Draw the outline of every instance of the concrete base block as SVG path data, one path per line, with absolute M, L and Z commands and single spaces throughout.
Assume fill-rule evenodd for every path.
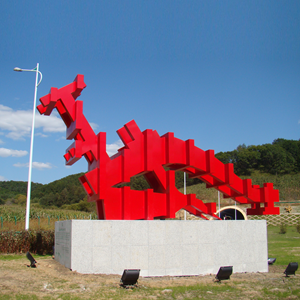
M 233 272 L 268 272 L 267 229 L 265 220 L 210 221 L 154 220 L 149 221 L 87 220 L 69 220 L 56 222 L 55 227 L 55 259 L 68 268 L 80 273 L 122 274 L 124 269 L 140 269 L 140 276 L 180 276 L 213 274 L 217 272 L 221 266 L 233 266 Z

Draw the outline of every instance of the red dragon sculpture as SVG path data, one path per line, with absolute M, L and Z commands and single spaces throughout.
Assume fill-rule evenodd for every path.
M 106 132 L 101 132 L 96 135 L 83 114 L 83 101 L 76 100 L 86 86 L 83 75 L 77 75 L 73 83 L 59 89 L 51 88 L 50 93 L 39 99 L 41 103 L 37 108 L 41 114 L 50 115 L 53 109 L 56 108 L 67 127 L 66 138 L 76 140 L 66 151 L 65 157 L 67 165 L 71 165 L 84 156 L 88 163 L 88 172 L 79 179 L 88 194 L 88 201 L 96 201 L 98 217 L 99 219 L 118 220 L 155 219 L 174 218 L 176 212 L 182 208 L 195 215 L 204 218 L 206 214 L 218 218 L 216 214 L 216 203 L 204 203 L 193 194 L 184 195 L 178 191 L 175 185 L 175 171 L 181 170 L 188 173 L 191 178 L 197 177 L 206 183 L 207 188 L 214 188 L 222 192 L 225 198 L 230 198 L 242 204 L 250 204 L 251 208 L 246 211 L 248 215 L 279 214 L 279 208 L 274 207 L 274 202 L 279 202 L 279 191 L 273 189 L 273 183 L 266 183 L 261 187 L 252 184 L 251 179 L 242 179 L 234 174 L 233 164 L 224 164 L 215 157 L 213 150 L 204 151 L 195 146 L 193 140 L 183 141 L 174 137 L 174 133 L 168 133 L 160 137 L 155 130 L 146 130 L 142 132 L 133 119 L 117 132 L 124 144 L 113 157 L 109 157 L 106 151 Z M 142 191 L 132 190 L 127 186 L 119 187 L 123 184 L 130 182 L 130 177 L 144 175 L 151 188 Z

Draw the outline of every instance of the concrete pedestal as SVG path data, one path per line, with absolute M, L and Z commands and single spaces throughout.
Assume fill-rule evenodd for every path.
M 164 221 L 156 220 L 147 221 L 143 220 L 139 221 L 75 220 L 55 222 L 55 259 L 69 269 L 82 273 L 122 274 L 124 269 L 140 269 L 140 276 L 182 276 L 215 273 L 219 270 L 220 266 L 233 266 L 233 272 L 268 272 L 267 229 L 265 220 L 249 221 L 242 220 L 234 221 L 196 221 L 168 220 Z

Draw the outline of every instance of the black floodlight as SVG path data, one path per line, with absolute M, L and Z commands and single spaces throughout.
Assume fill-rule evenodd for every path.
M 275 263 L 276 259 L 277 258 L 268 258 L 268 265 L 273 265 Z
M 28 253 L 27 251 L 26 256 L 30 262 L 30 267 L 36 268 L 35 267 L 37 266 L 35 265 L 37 262 L 32 256 L 29 251 Z
M 121 278 L 121 282 L 123 286 L 134 285 L 137 283 L 139 277 L 140 269 L 125 269 Z
M 233 267 L 231 266 L 223 266 L 222 268 L 221 266 L 215 278 L 219 281 L 224 280 L 229 280 L 230 278 L 230 274 L 231 276 Z
M 295 275 L 296 270 L 297 272 L 298 267 L 298 263 L 296 262 L 293 262 L 289 263 L 289 264 L 284 272 L 285 275 L 286 273 L 286 276 L 293 275 Z

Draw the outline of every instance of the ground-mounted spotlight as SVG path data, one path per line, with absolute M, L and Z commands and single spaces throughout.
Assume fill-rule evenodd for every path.
M 27 251 L 26 256 L 30 262 L 30 267 L 34 268 L 37 266 L 35 265 L 37 262 L 32 256 L 29 251 L 28 253 Z
M 221 266 L 215 278 L 218 281 L 225 280 L 229 280 L 232 273 L 232 271 L 233 267 L 231 266 L 223 266 L 222 268 Z
M 123 272 L 123 274 L 120 281 L 122 286 L 126 286 L 138 284 L 137 283 L 139 277 L 140 269 L 125 269 Z
M 296 262 L 293 262 L 289 263 L 289 264 L 284 272 L 284 275 L 285 273 L 287 278 L 290 275 L 295 275 L 296 270 L 297 272 L 298 267 L 298 263 Z
M 268 265 L 273 265 L 275 263 L 276 259 L 277 258 L 268 258 Z

